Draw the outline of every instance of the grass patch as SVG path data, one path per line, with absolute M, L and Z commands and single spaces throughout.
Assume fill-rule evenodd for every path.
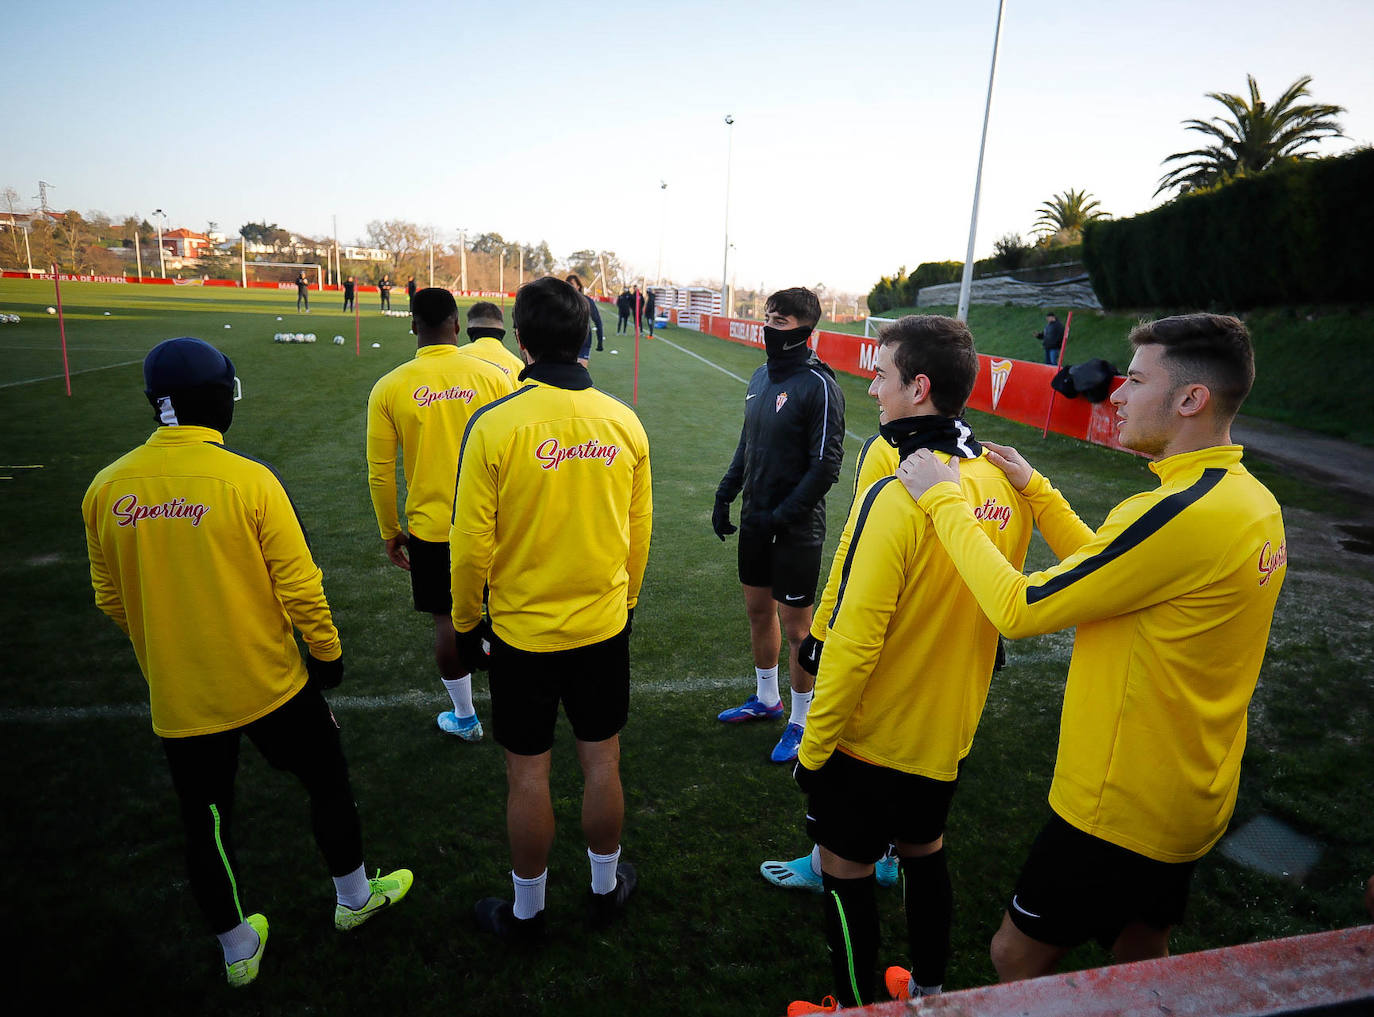
M 293 292 L 64 286 L 75 369 L 71 400 L 58 379 L 0 388 L 0 465 L 41 465 L 41 470 L 0 470 L 0 575 L 8 594 L 0 628 L 7 659 L 0 683 L 6 770 L 0 843 L 14 873 L 13 913 L 34 917 L 14 956 L 25 977 L 74 997 L 137 1001 L 152 1013 L 497 1013 L 777 1014 L 790 998 L 830 992 L 817 899 L 770 888 L 756 873 L 762 859 L 795 857 L 807 847 L 800 799 L 786 771 L 765 761 L 778 727 L 724 728 L 713 717 L 752 688 L 747 633 L 733 550 L 710 533 L 711 497 L 739 436 L 743 385 L 660 340 L 643 343 L 638 406 L 652 445 L 656 513 L 652 554 L 632 643 L 634 688 L 624 747 L 627 857 L 641 866 L 641 890 L 623 927 L 588 937 L 577 918 L 588 875 L 577 819 L 581 787 L 565 727 L 555 748 L 556 839 L 548 894 L 555 941 L 535 959 L 512 958 L 475 932 L 470 907 L 481 895 L 509 893 L 502 756 L 496 745 L 460 746 L 433 727 L 445 699 L 432 671 L 428 619 L 411 611 L 406 578 L 386 562 L 370 509 L 363 452 L 365 398 L 373 381 L 414 349 L 404 320 L 365 314 L 363 357 L 352 354 L 352 319 L 318 310 L 306 320 L 322 340 L 339 331 L 349 346 L 274 346 L 270 334 L 295 323 Z M 174 797 L 144 707 L 147 693 L 126 639 L 93 608 L 78 503 L 93 473 L 153 430 L 137 361 L 159 339 L 185 333 L 216 341 L 236 362 L 246 390 L 227 440 L 278 467 L 305 518 L 344 643 L 349 674 L 333 701 L 355 781 L 369 866 L 410 865 L 418 881 L 404 907 L 348 937 L 331 930 L 332 894 L 298 787 L 245 748 L 239 780 L 239 843 L 244 904 L 269 915 L 273 933 L 258 986 L 231 995 L 185 883 Z M 1326 855 L 1305 887 L 1246 873 L 1214 852 L 1200 864 L 1189 920 L 1174 939 L 1180 952 L 1360 923 L 1359 889 L 1374 867 L 1370 809 L 1370 559 L 1331 552 L 1329 508 L 1318 493 L 1289 511 L 1290 568 L 1254 710 L 1237 820 L 1268 810 L 1326 843 Z M 948 836 L 957 902 L 950 989 L 992 980 L 986 947 L 1030 840 L 1044 818 L 1071 634 L 1059 633 L 1011 643 L 953 808 Z M 977 433 L 1021 447 L 1095 525 L 1119 499 L 1154 482 L 1143 461 L 978 414 Z M 21 326 L 0 326 L 0 384 L 62 370 L 43 284 L 3 281 L 0 305 L 26 316 Z M 664 337 L 743 377 L 759 364 L 757 350 L 670 328 Z M 632 390 L 632 339 L 611 335 L 592 367 L 599 386 L 627 400 Z M 851 432 L 863 438 L 877 427 L 862 379 L 841 377 Z M 885 963 L 901 960 L 905 935 L 896 892 L 880 893 Z M 829 503 L 831 551 L 843 520 L 858 441 L 846 441 L 847 467 Z M 1074 953 L 1070 963 L 1090 967 L 1107 959 L 1094 946 Z M 41 346 L 21 367 L 9 357 L 20 346 Z M 479 711 L 489 717 L 484 679 L 477 679 Z M 1051 560 L 1037 537 L 1030 565 Z

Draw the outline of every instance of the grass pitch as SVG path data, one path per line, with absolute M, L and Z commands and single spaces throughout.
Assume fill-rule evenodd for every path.
M 831 992 L 817 898 L 767 886 L 757 864 L 806 850 L 801 801 L 786 770 L 766 762 L 779 725 L 726 728 L 713 718 L 753 690 L 747 633 L 732 544 L 720 544 L 708 526 L 713 492 L 737 441 L 744 386 L 715 366 L 746 378 L 759 361 L 757 351 L 674 328 L 643 344 L 638 408 L 650 437 L 655 475 L 655 537 L 632 645 L 634 684 L 630 724 L 623 737 L 627 814 L 625 857 L 640 866 L 641 886 L 624 925 L 589 936 L 579 921 L 588 868 L 577 822 L 581 788 L 567 728 L 555 748 L 554 801 L 560 828 L 550 865 L 551 947 L 535 957 L 513 957 L 475 932 L 470 907 L 480 896 L 509 893 L 502 754 L 491 741 L 468 747 L 438 733 L 433 716 L 446 705 L 431 662 L 428 619 L 411 611 L 406 577 L 387 563 L 368 502 L 363 445 L 366 394 L 377 377 L 413 353 L 406 319 L 385 318 L 365 299 L 360 357 L 337 295 L 315 298 L 315 314 L 295 316 L 294 293 L 82 284 L 63 286 L 74 395 L 65 397 L 50 284 L 0 280 L 0 309 L 22 314 L 20 325 L 0 325 L 0 565 L 5 589 L 0 726 L 4 738 L 3 833 L 17 976 L 37 991 L 153 1013 L 658 1014 L 781 1014 L 788 1000 Z M 331 700 L 340 721 L 361 812 L 368 866 L 413 868 L 417 884 L 402 908 L 345 937 L 332 931 L 332 892 L 298 787 L 245 748 L 238 784 L 240 885 L 245 907 L 267 913 L 273 930 L 258 984 L 232 993 L 186 886 L 174 797 L 146 714 L 146 691 L 127 640 L 93 608 L 78 503 L 92 475 L 154 428 L 142 391 L 141 358 L 161 338 L 189 334 L 212 340 L 234 359 L 245 388 L 228 441 L 277 467 L 304 517 L 343 639 L 348 675 Z M 1326 845 L 1305 886 L 1250 873 L 1213 852 L 1199 866 L 1189 918 L 1173 939 L 1179 952 L 1361 923 L 1360 888 L 1374 867 L 1371 741 L 1371 562 L 1338 544 L 1347 507 L 1257 464 L 1284 504 L 1290 536 L 1290 569 L 1254 708 L 1236 823 L 1262 811 L 1280 817 Z M 992 981 L 987 945 L 1030 840 L 1045 816 L 1070 632 L 1011 643 L 1009 667 L 998 675 L 952 811 L 948 835 L 956 900 L 951 990 Z M 975 414 L 978 434 L 1017 445 L 1065 491 L 1088 522 L 1153 478 L 1136 459 Z M 591 366 L 600 387 L 629 400 L 634 338 L 610 336 Z M 902 961 L 905 935 L 896 891 L 880 891 L 885 963 Z M 842 376 L 852 434 L 872 434 L 877 417 L 862 380 Z M 829 500 L 831 548 L 843 522 L 858 441 L 848 440 L 846 470 Z M 316 345 L 273 345 L 273 332 L 315 331 Z M 1090 946 L 1071 955 L 1070 965 L 1097 966 L 1106 955 Z M 479 714 L 490 716 L 484 678 L 476 678 Z M 1037 537 L 1030 564 L 1050 561 Z

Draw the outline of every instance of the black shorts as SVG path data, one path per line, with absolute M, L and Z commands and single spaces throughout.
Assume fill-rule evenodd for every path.
M 410 576 L 415 610 L 435 615 L 451 613 L 451 589 L 450 552 L 448 542 L 429 542 L 413 536 L 408 537 L 407 547 L 411 567 Z
M 575 649 L 550 652 L 530 652 L 511 647 L 493 634 L 488 671 L 494 738 L 502 747 L 517 755 L 538 755 L 551 749 L 560 701 L 578 741 L 601 742 L 618 734 L 627 722 L 629 698 L 629 627 L 612 638 Z
M 1195 862 L 1167 863 L 1152 859 L 1081 831 L 1054 814 L 1036 837 L 1006 909 L 1014 925 L 1024 934 L 1042 943 L 1068 948 L 1093 939 L 1109 950 L 1127 925 L 1139 922 L 1161 930 L 1178 924 L 1183 919 Z
M 863 864 L 875 863 L 887 853 L 889 843 L 899 841 L 911 844 L 927 844 L 942 836 L 958 781 L 941 781 L 863 762 L 837 749 L 821 769 L 818 786 L 808 798 L 806 832 L 815 842 L 848 861 Z
M 792 607 L 807 607 L 814 605 L 822 552 L 821 546 L 798 545 L 775 539 L 764 540 L 746 539 L 742 531 L 738 543 L 738 572 L 740 581 L 744 586 L 769 587 L 775 600 Z

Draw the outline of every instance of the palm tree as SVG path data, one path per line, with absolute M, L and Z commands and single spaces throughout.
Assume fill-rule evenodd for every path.
M 1046 237 L 1060 236 L 1067 242 L 1075 242 L 1081 235 L 1081 230 L 1086 223 L 1098 219 L 1107 218 L 1108 214 L 1101 210 L 1099 201 L 1088 192 L 1069 189 L 1039 206 L 1039 216 L 1034 225 L 1034 231 Z
M 1248 74 L 1249 99 L 1226 93 L 1207 93 L 1207 97 L 1221 103 L 1229 114 L 1206 121 L 1194 119 L 1182 121 L 1187 128 L 1202 133 L 1213 142 L 1205 147 L 1169 155 L 1161 165 L 1176 164 L 1161 178 L 1155 195 L 1176 187 L 1182 193 L 1269 168 L 1279 160 L 1305 158 L 1312 154 L 1303 148 L 1326 137 L 1344 137 L 1341 127 L 1334 117 L 1346 110 L 1336 105 L 1298 102 L 1309 95 L 1310 75 L 1296 80 L 1271 107 L 1262 100 L 1255 78 Z

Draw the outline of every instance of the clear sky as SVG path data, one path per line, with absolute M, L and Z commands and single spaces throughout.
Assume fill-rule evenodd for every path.
M 724 247 L 728 112 L 734 115 L 730 205 L 731 273 L 739 286 L 815 284 L 861 293 L 898 265 L 964 257 L 997 2 L 771 2 L 429 3 L 151 3 L 28 3 L 8 10 L 0 83 L 6 103 L 0 186 L 13 185 L 26 200 L 49 180 L 53 206 L 118 215 L 166 209 L 169 225 L 203 229 L 213 219 L 228 233 L 260 218 L 310 234 L 360 238 L 369 219 L 415 220 L 451 241 L 460 227 L 549 245 L 559 257 L 584 246 L 611 250 L 652 279 L 663 240 L 663 271 L 679 282 L 720 278 Z M 1244 92 L 1248 72 L 1271 100 L 1300 75 L 1311 74 L 1314 99 L 1344 105 L 1347 140 L 1322 145 L 1324 155 L 1374 143 L 1374 4 L 1366 0 L 1105 2 L 1101 0 L 1008 0 L 984 172 L 977 257 L 1007 231 L 1029 235 L 1039 204 L 1069 187 L 1088 190 L 1117 217 L 1151 208 L 1163 156 L 1197 145 L 1179 121 L 1221 112 L 1206 91 Z

